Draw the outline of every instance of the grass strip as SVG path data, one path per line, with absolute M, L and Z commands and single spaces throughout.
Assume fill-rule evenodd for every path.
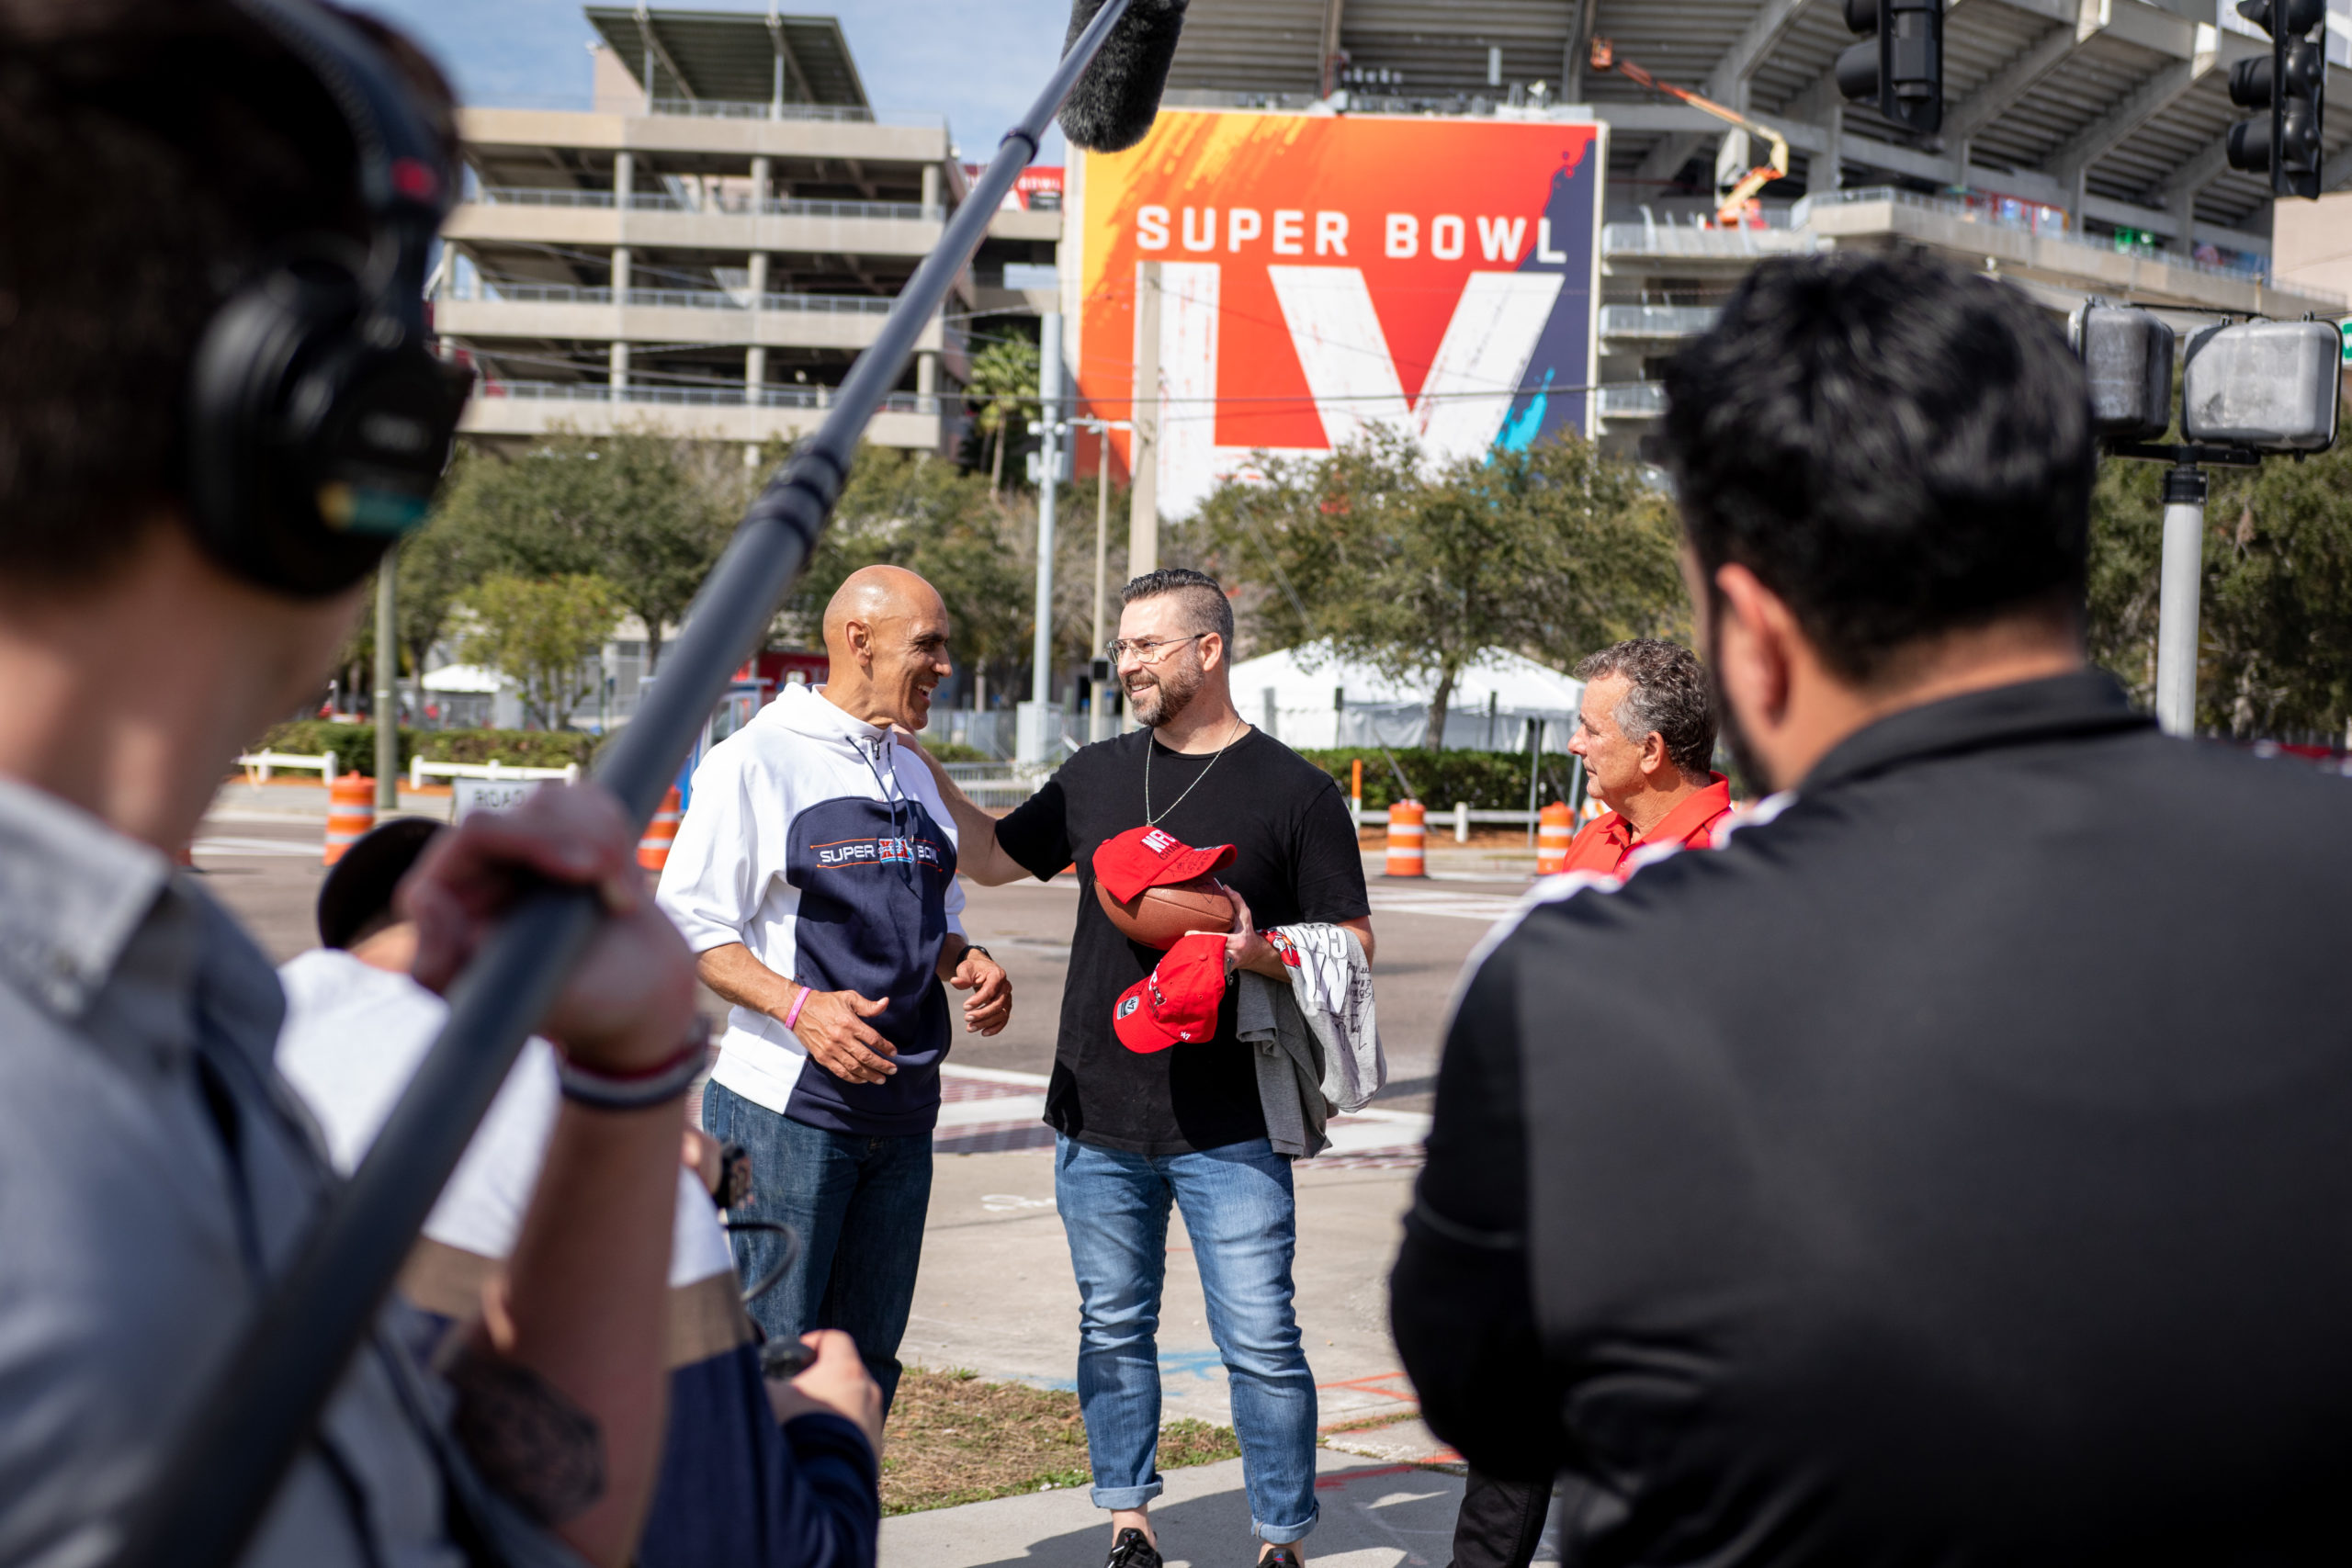
M 1076 1393 L 985 1381 L 967 1370 L 933 1371 L 909 1367 L 902 1375 L 887 1428 L 881 1489 L 886 1517 L 1015 1495 L 1089 1484 L 1091 1472 Z M 1157 1462 L 1162 1471 L 1238 1457 L 1233 1429 L 1190 1419 L 1168 1423 L 1160 1433 Z

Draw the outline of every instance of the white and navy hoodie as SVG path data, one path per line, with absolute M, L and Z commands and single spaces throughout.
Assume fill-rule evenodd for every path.
M 820 991 L 848 990 L 891 1004 L 868 1022 L 896 1048 L 896 1074 L 880 1084 L 849 1084 L 812 1059 L 780 1020 L 741 1006 L 732 1009 L 714 1080 L 747 1100 L 815 1128 L 865 1136 L 930 1132 L 939 1106 L 938 1067 L 949 1046 L 951 1007 L 935 968 L 947 932 L 962 937 L 956 832 L 926 767 L 883 729 L 859 721 L 807 686 L 790 687 L 706 756 L 695 773 L 690 799 L 660 884 L 658 900 L 697 953 L 739 941 L 765 966 Z

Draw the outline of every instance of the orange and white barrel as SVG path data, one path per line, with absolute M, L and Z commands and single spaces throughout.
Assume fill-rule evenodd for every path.
M 325 830 L 322 863 L 328 867 L 336 864 L 347 849 L 375 826 L 375 781 L 355 771 L 334 778 L 330 784 L 330 809 Z
M 1385 874 L 1392 877 L 1421 877 L 1425 876 L 1426 808 L 1420 802 L 1400 801 L 1390 806 L 1387 825 Z
M 1544 807 L 1539 815 L 1537 858 L 1537 874 L 1542 875 L 1556 874 L 1564 870 L 1575 829 L 1573 811 L 1565 802 L 1555 801 Z
M 658 874 L 664 868 L 679 828 L 682 813 L 680 791 L 674 785 L 668 790 L 646 828 L 638 848 L 638 861 L 643 868 Z

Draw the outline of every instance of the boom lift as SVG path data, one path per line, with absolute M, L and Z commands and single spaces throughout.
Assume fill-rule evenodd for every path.
M 1645 88 L 1676 98 L 1770 144 L 1770 161 L 1747 170 L 1720 197 L 1717 221 L 1724 227 L 1738 227 L 1753 197 L 1767 185 L 1788 175 L 1791 152 L 1787 140 L 1772 128 L 1688 89 L 1660 81 L 1633 61 L 1617 59 L 1611 39 L 1595 37 L 1590 47 L 1589 68 L 1602 72 L 1612 70 Z

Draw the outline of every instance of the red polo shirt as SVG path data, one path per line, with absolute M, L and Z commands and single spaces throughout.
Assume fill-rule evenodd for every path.
M 1635 837 L 1630 825 L 1615 811 L 1606 813 L 1587 826 L 1570 844 L 1564 870 L 1590 872 L 1622 877 L 1625 862 L 1638 850 L 1659 844 L 1674 844 L 1689 848 L 1710 848 L 1715 832 L 1731 813 L 1730 784 L 1724 774 L 1713 773 L 1711 784 L 1677 805 L 1646 836 Z

